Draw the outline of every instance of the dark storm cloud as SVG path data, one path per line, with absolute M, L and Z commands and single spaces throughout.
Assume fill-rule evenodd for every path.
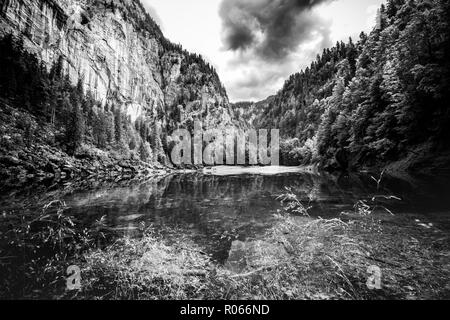
M 305 41 L 311 40 L 314 34 L 321 33 L 325 39 L 329 37 L 323 27 L 323 22 L 316 15 L 312 14 L 310 10 L 314 7 L 322 3 L 331 1 L 333 0 L 223 0 L 221 4 L 219 12 L 223 23 L 223 40 L 227 49 L 235 51 L 249 49 L 254 49 L 254 53 L 260 57 L 269 60 L 276 60 L 284 58 L 297 49 L 300 44 Z

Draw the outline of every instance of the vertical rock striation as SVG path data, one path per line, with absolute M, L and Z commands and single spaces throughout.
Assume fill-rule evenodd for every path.
M 163 128 L 174 129 L 190 119 L 201 119 L 207 126 L 228 125 L 233 124 L 226 93 L 214 69 L 199 56 L 188 53 L 166 39 L 157 25 L 147 14 L 139 1 L 129 0 L 98 1 L 90 0 L 2 0 L 0 6 L 0 33 L 12 33 L 23 36 L 27 48 L 37 54 L 45 64 L 49 67 L 62 57 L 64 61 L 64 69 L 74 83 L 82 78 L 85 90 L 90 90 L 98 100 L 105 104 L 110 102 L 121 106 L 134 122 L 139 116 L 157 123 Z

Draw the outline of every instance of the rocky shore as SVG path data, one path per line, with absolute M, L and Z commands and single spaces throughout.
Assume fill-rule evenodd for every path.
M 100 181 L 117 181 L 170 173 L 172 169 L 158 163 L 149 163 L 141 161 L 135 154 L 122 155 L 116 152 L 109 152 L 100 150 L 87 145 L 73 156 L 69 155 L 60 148 L 56 142 L 58 134 L 51 126 L 40 123 L 36 118 L 29 114 L 8 106 L 0 102 L 0 187 L 19 187 L 25 184 L 47 181 L 54 182 L 77 181 L 93 179 Z
M 130 179 L 140 176 L 147 176 L 169 171 L 169 169 L 160 165 L 151 165 L 135 159 L 127 159 L 119 160 L 108 157 L 86 158 L 80 159 L 71 157 L 57 149 L 52 147 L 40 145 L 34 145 L 34 146 L 0 156 L 0 176 L 2 181 L 2 185 L 14 186 L 29 182 L 33 182 L 45 180 L 53 180 L 56 182 L 68 180 L 78 180 L 94 178 L 98 180 L 115 180 Z

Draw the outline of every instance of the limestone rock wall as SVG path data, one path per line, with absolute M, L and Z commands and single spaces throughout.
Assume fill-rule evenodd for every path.
M 169 119 L 172 110 L 183 94 L 186 98 L 186 75 L 181 72 L 183 60 L 187 58 L 184 52 L 165 49 L 158 34 L 159 30 L 151 33 L 139 27 L 135 17 L 144 16 L 143 9 L 131 0 L 98 1 L 88 0 L 0 0 L 0 33 L 13 33 L 24 36 L 26 46 L 40 57 L 50 67 L 61 55 L 65 61 L 64 66 L 71 79 L 75 83 L 82 78 L 85 90 L 90 90 L 98 100 L 104 103 L 111 101 L 122 106 L 123 110 L 134 120 L 141 116 L 151 119 L 159 119 L 162 126 L 174 121 Z M 183 71 L 190 74 L 189 95 L 179 107 L 185 113 L 199 114 L 210 124 L 231 124 L 232 120 L 227 96 L 214 81 L 199 81 L 204 78 L 204 73 L 194 65 Z

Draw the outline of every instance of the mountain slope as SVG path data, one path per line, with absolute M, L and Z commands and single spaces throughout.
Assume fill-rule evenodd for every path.
M 165 39 L 159 28 L 148 15 L 138 1 L 128 0 L 100 1 L 88 0 L 84 1 L 22 0 L 5 0 L 1 9 L 2 32 L 13 32 L 24 36 L 26 47 L 37 53 L 40 58 L 49 65 L 55 63 L 59 57 L 64 57 L 64 68 L 74 84 L 82 75 L 84 90 L 90 90 L 96 98 L 104 103 L 110 100 L 114 100 L 124 105 L 127 113 L 135 120 L 140 115 L 156 113 L 158 110 L 165 111 L 183 97 L 190 96 L 184 101 L 204 105 L 219 105 L 226 108 L 228 99 L 215 71 L 198 56 L 192 55 Z M 182 92 L 181 87 L 188 88 L 188 93 Z
M 281 129 L 284 140 L 282 148 L 282 159 L 285 164 L 301 164 L 320 163 L 324 168 L 339 169 L 370 167 L 385 167 L 416 170 L 450 168 L 450 110 L 448 103 L 450 96 L 450 8 L 448 1 L 414 0 L 390 0 L 380 8 L 377 27 L 368 35 L 362 33 L 357 43 L 338 43 L 336 47 L 325 50 L 309 68 L 291 76 L 280 91 L 256 114 L 254 124 L 259 127 L 277 127 Z
M 120 158 L 134 158 L 149 163 L 158 162 L 169 165 L 170 142 L 167 138 L 173 130 L 182 127 L 191 127 L 194 120 L 201 120 L 206 128 L 232 126 L 233 121 L 226 91 L 213 67 L 199 55 L 190 53 L 166 39 L 160 29 L 137 0 L 114 0 L 106 1 L 84 0 L 3 0 L 0 5 L 1 66 L 3 71 L 0 77 L 0 94 L 2 111 L 9 113 L 11 107 L 20 109 L 19 115 L 31 123 L 29 127 L 44 128 L 47 133 L 52 129 L 51 138 L 38 140 L 47 142 L 49 148 L 56 148 L 76 157 L 104 153 Z M 6 142 L 0 147 L 0 154 L 16 159 L 31 142 L 10 143 L 8 130 L 13 130 L 18 135 L 28 136 L 21 128 L 11 128 L 9 123 L 0 124 Z M 21 164 L 17 164 L 22 176 L 34 175 Z M 3 173 L 8 173 L 11 162 L 0 163 Z M 28 117 L 22 112 L 27 112 L 34 117 Z

